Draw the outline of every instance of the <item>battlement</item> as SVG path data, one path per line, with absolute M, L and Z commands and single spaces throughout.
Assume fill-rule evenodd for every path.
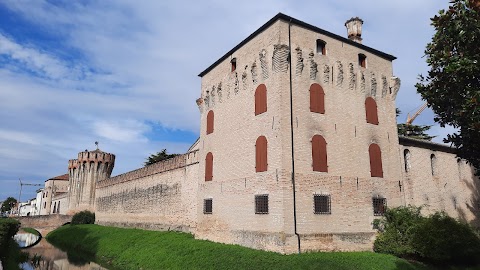
M 199 155 L 198 150 L 195 150 L 157 163 L 113 177 L 102 180 L 97 183 L 97 188 L 100 188 L 120 183 L 134 180 L 140 178 L 169 171 L 176 169 L 182 168 L 199 162 Z
M 104 152 L 98 149 L 95 149 L 97 150 L 80 152 L 77 159 L 75 159 L 69 160 L 68 165 L 69 163 L 68 169 L 77 168 L 82 164 L 85 163 L 99 163 L 114 164 L 115 159 L 115 155 L 113 154 Z

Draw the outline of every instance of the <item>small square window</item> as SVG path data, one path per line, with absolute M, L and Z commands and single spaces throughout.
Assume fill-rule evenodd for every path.
M 268 214 L 269 207 L 268 206 L 268 194 L 265 194 L 261 195 L 256 195 L 255 198 L 255 214 Z
M 323 40 L 317 39 L 316 44 L 316 48 L 317 54 L 326 55 L 326 44 Z
M 204 199 L 204 206 L 203 210 L 204 214 L 212 214 L 212 199 Z
M 366 68 L 366 59 L 367 59 L 366 55 L 362 54 L 358 54 L 358 58 L 359 64 L 361 67 Z
M 314 197 L 314 213 L 317 214 L 331 214 L 331 210 L 330 195 L 321 195 L 315 194 Z
M 385 212 L 386 208 L 386 199 L 384 198 L 372 198 L 373 208 L 374 212 L 374 216 L 383 216 Z
M 231 72 L 234 72 L 236 70 L 236 66 L 237 62 L 236 64 L 236 58 L 233 58 L 231 61 Z

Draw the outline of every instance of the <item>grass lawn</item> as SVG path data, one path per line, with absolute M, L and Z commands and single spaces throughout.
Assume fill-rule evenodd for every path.
M 235 245 L 229 245 L 194 239 L 190 234 L 175 232 L 164 232 L 108 227 L 96 225 L 67 225 L 49 233 L 46 237 L 48 241 L 69 253 L 79 251 L 97 262 L 111 266 L 115 269 L 251 269 L 364 269 L 370 270 L 375 269 L 383 270 L 394 269 L 429 269 L 424 267 L 390 255 L 380 254 L 369 252 L 353 252 L 311 253 L 286 255 L 251 249 Z

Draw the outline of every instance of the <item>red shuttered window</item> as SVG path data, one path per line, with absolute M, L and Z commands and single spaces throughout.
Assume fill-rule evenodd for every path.
M 211 133 L 213 133 L 214 129 L 214 112 L 211 110 L 210 110 L 207 115 L 207 128 L 206 133 L 207 135 Z
M 380 147 L 376 144 L 371 144 L 369 147 L 370 168 L 371 172 L 371 177 L 383 177 L 382 160 Z
M 365 101 L 366 119 L 367 123 L 369 123 L 377 125 L 379 124 L 378 118 L 377 107 L 375 100 L 371 97 L 368 97 Z
M 267 159 L 267 139 L 263 136 L 261 136 L 257 138 L 255 147 L 256 149 L 256 172 L 260 172 L 267 171 L 267 164 L 268 166 Z
M 324 138 L 320 135 L 315 135 L 312 139 L 312 155 L 313 171 L 326 172 L 328 172 L 327 159 L 327 144 Z
M 263 113 L 267 111 L 267 90 L 265 84 L 260 84 L 257 88 L 255 92 L 255 115 L 258 115 Z
M 210 151 L 206 156 L 205 163 L 205 181 L 211 181 L 213 178 L 213 155 Z
M 324 114 L 325 113 L 325 109 L 324 96 L 325 96 L 323 88 L 318 84 L 315 83 L 311 85 L 310 90 L 310 111 L 313 112 Z

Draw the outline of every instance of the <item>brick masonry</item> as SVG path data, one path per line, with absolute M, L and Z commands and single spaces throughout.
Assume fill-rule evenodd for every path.
M 393 75 L 392 59 L 383 54 L 304 24 L 279 18 L 273 21 L 202 74 L 200 98 L 196 101 L 201 114 L 200 138 L 186 154 L 114 177 L 105 177 L 96 181 L 94 210 L 99 224 L 162 230 L 175 230 L 191 232 L 198 238 L 284 253 L 298 252 L 298 240 L 295 232 L 294 213 L 302 251 L 336 251 L 371 250 L 376 233 L 372 226 L 374 215 L 372 198 L 385 198 L 389 207 L 413 204 L 424 207 L 425 214 L 442 210 L 453 216 L 478 226 L 480 192 L 471 167 L 463 161 L 458 162 L 451 148 L 403 138 L 397 136 L 395 109 L 395 98 L 400 86 L 400 80 Z M 328 172 L 317 172 L 312 169 L 311 139 L 315 135 L 322 135 L 327 143 Z M 321 85 L 325 93 L 325 114 L 310 112 L 309 88 L 314 83 Z M 266 172 L 255 172 L 255 141 L 260 136 L 266 136 L 268 163 Z M 381 148 L 383 177 L 371 177 L 368 148 L 373 142 Z M 267 111 L 255 116 L 254 90 L 261 84 L 265 84 L 267 91 Z M 331 214 L 314 214 L 314 194 L 330 195 Z M 366 123 L 365 100 L 368 96 L 374 98 L 378 108 L 378 125 Z M 255 214 L 255 195 L 268 194 L 269 214 Z M 205 159 L 208 152 L 213 154 L 213 181 L 205 181 Z M 206 118 L 209 111 L 215 112 L 213 133 L 206 135 Z M 316 39 L 326 42 L 326 55 L 316 52 Z M 203 214 L 204 199 L 212 199 L 212 213 Z M 358 54 L 366 55 L 366 67 L 361 67 L 358 62 Z M 405 149 L 409 150 L 409 171 L 405 170 Z M 432 175 L 432 153 L 436 158 Z M 295 52 L 289 62 L 289 49 Z M 237 67 L 232 71 L 232 59 Z M 292 195 L 295 181 L 295 201 Z

